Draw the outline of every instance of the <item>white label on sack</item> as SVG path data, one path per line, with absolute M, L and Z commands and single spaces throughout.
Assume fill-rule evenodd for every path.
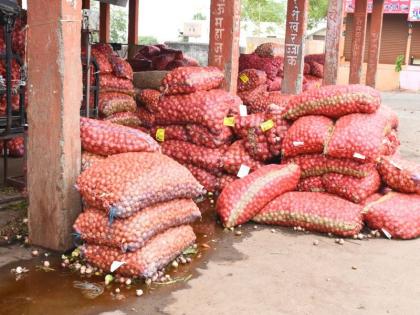
M 360 159 L 365 160 L 366 157 L 363 155 L 359 153 L 355 153 L 354 152 L 353 157 L 356 158 Z
M 115 261 L 113 261 L 110 268 L 110 271 L 113 272 L 115 271 L 123 265 L 125 264 L 125 262 Z
M 249 173 L 250 171 L 250 167 L 249 167 L 245 165 L 241 164 L 239 171 L 238 170 L 237 176 L 238 178 L 242 178 L 246 177 Z
M 383 228 L 381 229 L 385 236 L 389 239 L 393 238 L 392 237 L 392 235 L 385 229 Z
M 244 117 L 248 115 L 247 110 L 247 106 L 246 106 L 242 104 L 240 106 L 239 104 L 239 108 L 240 116 L 243 117 Z
M 293 141 L 293 146 L 297 147 L 300 146 L 304 145 L 304 142 L 300 141 Z
M 402 169 L 398 164 L 391 160 L 390 162 L 391 164 L 392 165 L 397 168 L 397 169 L 402 170 Z

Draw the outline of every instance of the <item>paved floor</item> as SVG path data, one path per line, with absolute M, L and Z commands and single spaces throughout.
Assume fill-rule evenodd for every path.
M 199 261 L 193 277 L 186 285 L 161 288 L 160 293 L 148 294 L 141 298 L 131 298 L 122 303 L 114 303 L 103 305 L 90 303 L 88 308 L 81 305 L 74 305 L 68 312 L 60 310 L 60 314 L 96 314 L 107 311 L 111 314 L 238 314 L 352 314 L 371 315 L 384 314 L 408 315 L 420 314 L 420 239 L 409 241 L 398 241 L 382 239 L 359 241 L 347 240 L 344 245 L 336 245 L 333 239 L 324 236 L 290 231 L 289 229 L 275 229 L 274 234 L 269 227 L 259 227 L 255 230 L 252 224 L 242 227 L 243 235 L 238 237 L 229 232 L 214 242 L 208 239 L 213 249 Z M 400 137 L 402 141 L 401 154 L 420 162 L 420 94 L 385 93 L 382 101 L 396 110 L 400 117 Z M 9 257 L 8 262 L 22 257 L 13 251 L 0 248 L 0 256 Z M 28 309 L 24 314 L 39 314 Z M 320 241 L 318 246 L 312 245 L 315 239 Z M 212 230 L 207 234 L 212 238 Z M 23 251 L 22 258 L 28 255 Z

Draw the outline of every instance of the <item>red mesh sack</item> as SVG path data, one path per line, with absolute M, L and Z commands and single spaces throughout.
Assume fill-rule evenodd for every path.
M 126 94 L 120 93 L 111 92 L 107 93 L 99 93 L 99 101 L 98 108 L 100 113 L 105 116 L 109 116 L 116 113 L 123 112 L 131 112 L 135 113 L 137 108 L 136 103 L 132 96 Z
M 362 178 L 358 178 L 351 176 L 333 173 L 323 175 L 322 179 L 323 185 L 328 193 L 334 194 L 338 196 L 351 201 L 355 203 L 362 203 L 365 199 L 379 190 L 381 183 L 381 179 L 376 169 L 372 166 L 368 171 L 368 175 Z
M 149 58 L 159 55 L 161 53 L 161 49 L 155 45 L 148 45 L 143 47 L 139 50 L 134 58 L 136 59 L 144 57 Z
M 103 74 L 105 75 L 100 75 L 100 87 L 101 91 L 105 92 L 106 91 L 110 92 L 111 91 L 116 91 L 116 92 L 125 90 L 128 91 L 132 92 L 134 88 L 132 81 L 127 79 L 121 78 L 119 78 L 111 74 Z
M 133 79 L 133 71 L 130 64 L 119 56 L 111 56 L 109 59 L 112 66 L 113 72 L 117 77 L 127 79 L 132 81 Z
M 144 90 L 139 90 L 136 96 L 137 101 L 142 105 L 143 105 L 149 110 L 153 110 L 157 108 L 161 97 L 161 93 L 159 91 L 152 89 L 142 89 Z
M 25 153 L 25 149 L 24 138 L 22 137 L 17 137 L 8 141 L 7 144 L 8 155 L 11 157 L 17 157 L 15 158 L 23 157 Z
M 302 174 L 302 178 L 314 176 L 319 176 L 330 173 L 335 173 L 352 176 L 360 178 L 368 175 L 368 170 L 373 164 L 362 164 L 359 162 L 348 159 L 341 159 L 328 157 L 324 155 L 320 154 L 315 154 L 311 155 L 302 155 L 290 158 L 283 159 L 283 163 L 291 163 L 299 165 L 301 169 Z
M 234 132 L 238 137 L 242 138 L 246 138 L 248 135 L 249 129 L 255 128 L 259 128 L 259 127 L 265 120 L 265 113 L 254 113 L 256 114 L 252 114 L 245 116 L 235 116 Z
M 215 172 L 223 169 L 223 163 L 222 158 L 225 151 L 224 147 L 216 149 L 212 149 L 200 146 L 195 145 L 188 142 L 178 141 L 173 140 L 171 141 L 166 141 L 162 143 L 162 152 L 176 160 L 182 164 L 191 164 L 211 172 Z
M 157 56 L 152 57 L 152 67 L 155 71 L 156 70 L 162 71 L 166 69 L 170 63 L 177 59 L 177 54 L 175 53 L 167 53 L 169 54 L 164 54 Z
M 281 89 L 282 83 L 282 79 L 281 77 L 277 77 L 273 80 L 268 80 L 267 84 L 268 88 L 268 91 L 280 91 Z
M 112 123 L 129 127 L 137 127 L 141 125 L 141 121 L 140 120 L 136 114 L 131 112 L 119 112 L 105 118 L 104 120 Z
M 238 140 L 232 144 L 224 154 L 222 160 L 223 167 L 226 172 L 233 174 L 237 174 L 242 164 L 243 165 L 249 167 L 251 171 L 253 171 L 263 166 L 261 162 L 254 160 L 249 154 L 245 148 L 243 140 Z
M 253 69 L 260 70 L 266 72 L 267 78 L 273 80 L 276 76 L 283 64 L 283 58 L 279 58 L 261 57 L 256 54 L 241 54 L 239 60 L 239 72 L 248 69 Z
M 318 153 L 323 153 L 325 144 L 332 132 L 334 124 L 332 120 L 323 116 L 304 116 L 297 119 L 287 131 L 283 140 L 282 151 L 283 156 L 287 157 L 305 154 Z
M 91 53 L 93 58 L 94 58 L 98 65 L 99 69 L 101 75 L 113 73 L 113 69 L 111 64 L 109 60 L 109 54 L 106 53 L 100 50 L 93 48 L 92 47 Z
M 298 117 L 310 115 L 322 115 L 333 118 L 337 118 L 348 114 L 357 113 L 373 113 L 379 108 L 381 100 L 379 92 L 370 87 L 362 85 L 337 85 L 335 86 L 324 86 L 318 89 L 310 90 L 291 97 L 287 106 L 287 110 L 284 115 L 284 119 L 297 119 Z
M 217 67 L 181 67 L 169 72 L 162 81 L 162 91 L 166 94 L 170 95 L 177 94 L 193 93 L 199 91 L 205 91 L 218 88 L 224 80 L 224 74 Z
M 282 118 L 283 106 L 272 103 L 270 104 L 266 113 L 266 123 L 272 120 L 273 122 L 273 127 L 265 131 L 265 135 L 268 143 L 271 154 L 274 156 L 280 155 L 281 151 L 282 143 L 285 135 L 290 125 L 287 121 Z
M 303 71 L 304 75 L 307 75 L 311 73 L 311 68 L 310 64 L 305 62 L 304 64 L 304 68 Z
M 202 194 L 202 187 L 195 179 L 187 169 L 165 155 L 158 153 L 140 153 L 136 152 L 113 155 L 102 161 L 96 163 L 94 167 L 89 168 L 80 175 L 77 181 L 78 188 L 82 196 L 88 205 L 108 212 L 111 217 L 125 218 L 142 209 L 155 204 L 179 198 L 194 198 Z
M 123 253 L 118 249 L 110 247 L 94 245 L 85 245 L 82 252 L 87 261 L 109 273 L 111 266 L 114 261 L 125 262 L 116 272 L 121 275 L 130 277 L 137 276 L 148 278 L 152 277 L 157 271 L 163 268 L 167 265 L 183 252 L 187 248 L 195 242 L 196 237 L 191 226 L 184 225 L 176 228 L 172 228 L 156 236 L 152 239 L 142 248 L 134 252 Z
M 380 161 L 377 168 L 383 180 L 388 186 L 397 191 L 407 193 L 413 193 L 420 194 L 420 164 L 393 156 L 394 157 L 381 157 Z
M 81 157 L 81 168 L 82 172 L 87 169 L 89 168 L 97 162 L 100 161 L 104 160 L 106 157 L 88 152 L 87 151 L 83 151 Z
M 305 75 L 304 78 L 303 82 L 302 91 L 305 92 L 314 89 L 319 89 L 322 85 L 323 84 L 322 79 L 308 74 L 309 75 Z
M 185 165 L 200 184 L 202 184 L 206 190 L 206 191 L 210 192 L 214 192 L 218 191 L 218 188 L 219 178 L 215 175 L 205 170 L 190 164 L 186 165 Z
M 240 97 L 244 105 L 250 106 L 257 99 L 263 95 L 268 95 L 267 90 L 268 86 L 265 84 L 259 86 L 252 90 L 240 92 L 238 92 L 238 96 Z
M 229 185 L 233 182 L 238 179 L 238 177 L 233 175 L 228 174 L 224 174 L 219 177 L 219 187 L 218 187 L 220 192 L 223 191 L 224 188 Z
M 308 177 L 300 180 L 298 184 L 297 189 L 298 191 L 307 192 L 325 192 L 325 188 L 322 180 L 322 176 L 311 176 L 313 177 Z
M 146 108 L 138 107 L 136 111 L 136 114 L 142 123 L 142 125 L 148 128 L 152 128 L 156 123 L 154 114 L 147 110 Z
M 320 63 L 320 64 L 324 65 L 325 61 L 325 54 L 309 54 L 304 57 L 304 61 L 307 63 L 314 62 Z
M 378 229 L 394 238 L 401 239 L 412 239 L 420 236 L 420 196 L 416 194 L 404 194 L 391 192 L 376 201 L 369 204 L 364 208 L 364 220 L 371 229 Z
M 212 90 L 210 91 L 202 91 L 194 93 L 182 95 L 170 96 L 162 98 L 158 105 L 158 109 L 154 110 L 156 124 L 168 125 L 177 124 L 185 125 L 186 124 L 198 124 L 207 128 L 215 135 L 222 133 L 225 128 L 224 123 L 224 118 L 228 116 L 237 97 L 231 95 L 227 92 L 222 90 Z
M 222 221 L 224 227 L 231 227 L 245 223 L 250 220 L 263 209 L 262 208 L 275 198 L 284 193 L 295 189 L 299 180 L 300 172 L 298 165 L 289 165 L 285 166 L 277 165 L 267 165 L 241 179 L 235 181 L 225 187 L 222 192 L 217 202 L 216 210 Z
M 188 137 L 190 142 L 197 145 L 206 147 L 211 148 L 217 148 L 227 144 L 230 142 L 233 136 L 231 129 L 228 127 L 224 127 L 219 135 L 215 135 L 209 132 L 208 129 L 199 125 L 192 124 L 185 126 Z
M 261 85 L 265 84 L 267 80 L 267 76 L 265 72 L 259 70 L 253 69 L 248 69 L 241 71 L 238 76 L 238 91 L 240 92 L 253 90 L 254 89 Z
M 254 53 L 261 57 L 281 57 L 284 53 L 284 49 L 281 45 L 277 43 L 269 42 L 270 43 L 265 43 L 261 44 L 255 49 Z
M 337 121 L 332 135 L 324 151 L 329 156 L 340 158 L 346 158 L 359 160 L 364 162 L 368 161 L 372 162 L 377 160 L 384 150 L 384 140 L 385 136 L 390 130 L 389 120 L 379 112 L 370 115 L 362 114 L 353 114 L 342 117 Z
M 185 126 L 177 125 L 170 125 L 166 126 L 156 126 L 151 128 L 150 131 L 151 136 L 155 138 L 158 142 L 170 141 L 171 140 L 188 141 L 189 138 L 186 130 Z
M 345 237 L 357 235 L 363 227 L 362 216 L 362 207 L 338 197 L 323 193 L 317 192 L 288 192 L 273 200 L 258 213 L 253 219 L 254 222 L 292 227 L 298 226 L 314 232 L 329 233 Z
M 160 150 L 159 144 L 148 135 L 138 130 L 104 121 L 95 120 L 81 117 L 80 122 L 80 129 L 82 148 L 89 152 L 105 156 L 115 154 L 127 152 L 154 152 Z
M 398 135 L 396 130 L 392 130 L 389 134 L 386 135 L 383 141 L 382 148 L 382 154 L 387 156 L 389 155 L 393 155 L 397 152 L 398 148 L 401 144 L 399 138 L 398 140 Z
M 323 78 L 324 74 L 324 68 L 323 64 L 321 64 L 315 61 L 313 61 L 309 63 L 310 67 L 310 74 L 317 77 L 322 78 Z
M 75 232 L 79 234 L 82 240 L 90 244 L 103 245 L 120 249 L 124 252 L 129 251 L 134 251 L 144 246 L 147 241 L 170 228 L 186 224 L 190 224 L 201 217 L 200 211 L 195 203 L 190 199 L 177 199 L 148 207 L 125 219 L 115 219 L 110 225 L 108 216 L 103 211 L 91 208 L 86 210 L 78 216 L 73 226 Z
M 92 51 L 96 51 L 100 53 L 104 54 L 108 56 L 113 55 L 114 53 L 112 46 L 109 44 L 101 43 L 97 43 L 92 46 Z

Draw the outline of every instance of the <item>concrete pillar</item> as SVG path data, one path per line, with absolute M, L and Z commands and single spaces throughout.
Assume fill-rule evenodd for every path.
M 129 14 L 128 35 L 128 59 L 132 59 L 132 58 L 136 52 L 135 50 L 135 46 L 138 45 L 138 33 L 139 11 L 139 0 L 129 0 Z
M 99 41 L 102 43 L 109 43 L 110 41 L 110 4 L 102 3 L 100 3 L 100 24 L 99 29 L 100 27 L 99 34 Z
M 237 85 L 239 54 L 240 17 L 240 0 L 232 0 L 228 1 L 224 0 L 211 0 L 210 32 L 209 57 L 208 65 L 212 66 L 216 66 L 225 72 L 225 89 L 233 93 L 236 93 Z
M 372 87 L 376 87 L 376 77 L 377 69 L 379 61 L 381 39 L 383 19 L 384 5 L 384 0 L 373 0 L 373 4 L 372 11 L 370 27 L 369 42 L 368 58 L 366 78 L 366 84 Z
M 344 0 L 330 0 L 329 3 L 327 18 L 327 27 L 325 47 L 325 55 L 324 74 L 323 85 L 334 85 L 337 83 L 338 71 L 340 60 L 340 44 L 343 25 L 343 18 Z
M 28 162 L 29 224 L 29 237 L 32 244 L 55 250 L 67 250 L 72 246 L 71 235 L 74 221 L 80 211 L 80 197 L 74 186 L 80 171 L 80 158 L 81 152 L 79 119 L 80 120 L 79 108 L 82 98 L 82 72 L 80 56 L 81 28 L 81 1 L 55 0 L 28 0 L 28 23 L 29 27 L 28 44 L 28 87 L 29 95 L 28 120 L 29 125 Z
M 361 81 L 361 76 L 364 56 L 365 42 L 366 31 L 367 17 L 367 8 L 368 0 L 357 0 L 355 4 L 354 16 L 353 23 L 353 31 L 352 52 L 350 64 L 349 84 L 359 84 Z
M 302 91 L 304 60 L 304 36 L 306 31 L 308 6 L 308 0 L 288 0 L 287 7 L 286 33 L 285 37 L 284 70 L 284 78 L 282 82 L 282 92 L 285 94 L 298 94 Z

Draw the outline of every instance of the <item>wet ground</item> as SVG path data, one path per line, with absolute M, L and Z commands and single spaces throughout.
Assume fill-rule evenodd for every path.
M 420 314 L 420 239 L 409 241 L 397 241 L 384 239 L 346 240 L 343 246 L 336 244 L 333 239 L 323 235 L 307 234 L 288 229 L 249 225 L 240 228 L 241 235 L 221 229 L 215 222 L 214 215 L 207 205 L 200 208 L 206 209 L 205 220 L 194 227 L 199 238 L 199 253 L 192 263 L 181 267 L 170 274 L 175 278 L 189 278 L 189 280 L 170 285 L 135 286 L 143 289 L 146 293 L 140 297 L 135 297 L 135 288 L 114 285 L 105 289 L 104 293 L 94 300 L 87 299 L 81 290 L 73 288 L 73 281 L 84 280 L 100 284 L 104 277 L 83 278 L 60 267 L 61 257 L 43 257 L 31 258 L 30 250 L 18 245 L 0 246 L 0 314 L 56 315 L 79 314 L 85 315 L 108 314 L 265 314 L 414 314 Z M 383 102 L 398 111 L 400 119 L 401 154 L 420 162 L 420 94 L 396 93 L 385 93 Z M 30 270 L 19 279 L 9 271 L 19 265 Z M 45 259 L 49 260 L 54 271 L 47 272 L 39 268 Z M 119 295 L 113 293 L 116 287 L 122 288 Z M 316 246 L 312 245 L 316 239 L 320 243 Z M 0 219 L 5 213 L 0 210 Z

